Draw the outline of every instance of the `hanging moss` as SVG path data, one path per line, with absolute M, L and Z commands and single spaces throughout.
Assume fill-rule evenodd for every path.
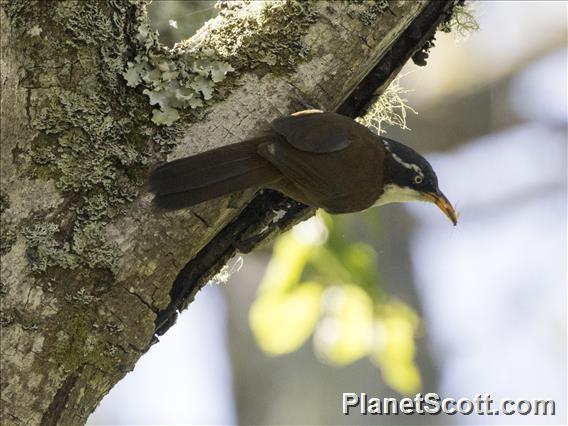
M 455 0 L 452 13 L 440 26 L 439 30 L 447 33 L 454 32 L 461 37 L 466 37 L 471 33 L 479 30 L 479 25 L 473 13 L 473 9 L 471 2 L 466 4 L 464 1 L 459 0 Z
M 438 30 L 446 33 L 455 32 L 462 38 L 471 32 L 479 29 L 479 26 L 473 15 L 470 4 L 466 4 L 466 0 L 454 0 L 447 11 L 444 19 L 438 26 Z M 412 58 L 415 64 L 419 66 L 426 66 L 431 48 L 435 47 L 436 37 L 434 33 L 431 38 L 425 42 L 421 49 L 414 54 Z

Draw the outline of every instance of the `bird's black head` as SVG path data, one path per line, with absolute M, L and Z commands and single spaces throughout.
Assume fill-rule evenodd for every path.
M 435 203 L 455 225 L 457 221 L 457 215 L 451 204 L 439 189 L 437 176 L 429 162 L 414 150 L 399 142 L 386 138 L 381 137 L 386 150 L 384 191 L 377 201 L 377 205 L 395 202 L 416 201 L 425 201 Z

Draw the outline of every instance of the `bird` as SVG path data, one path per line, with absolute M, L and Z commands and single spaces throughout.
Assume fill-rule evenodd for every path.
M 155 168 L 149 175 L 149 189 L 154 195 L 153 203 L 160 209 L 171 210 L 189 208 L 200 203 L 252 187 L 273 189 L 313 208 L 320 208 L 331 214 L 353 213 L 373 207 L 397 202 L 424 201 L 435 204 L 455 226 L 459 218 L 453 206 L 439 188 L 437 176 L 429 162 L 417 152 L 404 144 L 377 134 L 351 118 L 337 113 L 311 109 L 280 117 L 272 121 L 269 129 L 249 139 L 169 162 Z

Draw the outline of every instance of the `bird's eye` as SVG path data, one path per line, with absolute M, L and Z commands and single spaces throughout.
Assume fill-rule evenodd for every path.
M 419 175 L 417 175 L 416 177 L 415 175 L 414 182 L 416 184 L 421 184 L 423 181 L 423 177 Z

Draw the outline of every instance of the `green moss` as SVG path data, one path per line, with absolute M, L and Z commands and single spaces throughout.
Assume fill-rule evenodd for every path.
M 115 366 L 116 361 L 111 349 L 113 348 L 98 331 L 98 314 L 93 304 L 77 302 L 70 308 L 65 310 L 65 318 L 55 318 L 54 322 L 59 330 L 54 341 L 50 342 L 51 346 L 45 348 L 44 352 L 51 360 L 59 365 L 66 371 L 73 371 L 86 364 L 105 371 L 112 371 Z

